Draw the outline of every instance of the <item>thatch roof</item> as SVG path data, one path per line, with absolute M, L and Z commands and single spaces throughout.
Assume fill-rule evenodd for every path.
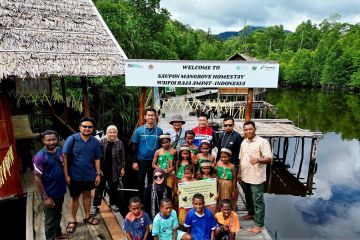
M 124 61 L 127 57 L 111 33 L 91 0 L 0 0 L 0 80 L 11 76 L 22 78 L 29 77 L 34 78 L 52 76 L 114 76 L 124 74 Z

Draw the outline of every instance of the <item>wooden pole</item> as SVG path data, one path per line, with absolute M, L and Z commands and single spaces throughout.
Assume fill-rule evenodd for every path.
M 143 125 L 145 122 L 144 116 L 145 114 L 145 109 L 146 93 L 146 87 L 141 87 L 140 89 L 139 112 L 139 126 Z
M 245 115 L 245 122 L 250 121 L 251 119 L 252 111 L 253 95 L 253 88 L 249 88 L 248 90 L 247 99 Z
M 50 76 L 48 80 L 49 88 L 49 94 L 50 108 L 53 115 L 55 112 L 53 101 L 53 90 L 52 83 L 52 79 Z
M 84 117 L 90 117 L 89 102 L 88 94 L 88 90 L 87 77 L 81 77 L 81 84 L 83 95 L 83 107 Z
M 64 119 L 65 123 L 68 123 L 68 113 L 67 102 L 66 87 L 66 83 L 64 79 L 64 77 L 62 77 L 60 78 L 61 82 L 61 86 L 62 96 L 64 104 Z

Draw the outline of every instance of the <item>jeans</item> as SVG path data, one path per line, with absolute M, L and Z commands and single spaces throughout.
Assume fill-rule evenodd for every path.
M 101 181 L 98 187 L 96 188 L 93 202 L 93 206 L 97 206 L 101 205 L 101 201 L 103 197 L 104 191 L 106 187 L 106 182 L 108 186 L 108 189 L 106 189 L 109 196 L 110 205 L 115 205 L 119 206 L 120 202 L 119 201 L 117 189 L 119 181 L 113 182 L 110 175 L 110 177 L 108 179 L 105 175 L 101 180 Z
M 150 184 L 153 182 L 153 172 L 154 170 L 152 166 L 152 161 L 150 160 L 140 160 L 138 161 L 139 169 L 137 175 L 137 184 L 140 196 L 141 198 L 144 196 L 142 196 L 145 190 L 145 178 L 147 174 L 147 183 Z
M 264 192 L 264 185 L 263 183 L 259 184 L 251 184 L 243 182 L 242 181 L 241 186 L 245 194 L 246 205 L 248 212 L 249 215 L 253 215 L 254 217 L 255 225 L 261 227 L 265 226 L 264 225 L 265 211 L 264 196 L 263 198 Z
M 54 240 L 57 236 L 61 235 L 61 229 L 60 225 L 62 214 L 62 205 L 64 201 L 64 197 L 60 197 L 60 198 L 53 199 L 53 200 L 55 204 L 54 208 L 48 208 L 44 206 L 43 207 L 45 215 L 45 235 L 47 240 Z

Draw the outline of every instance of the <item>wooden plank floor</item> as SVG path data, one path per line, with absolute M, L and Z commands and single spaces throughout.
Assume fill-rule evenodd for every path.
M 122 231 L 122 227 L 117 219 L 105 201 L 102 201 L 100 208 L 100 212 L 102 212 L 95 217 L 100 221 L 98 225 L 94 226 L 83 222 L 83 209 L 82 198 L 80 198 L 80 206 L 77 213 L 77 219 L 78 223 L 76 227 L 76 231 L 71 235 L 71 239 L 78 239 L 82 240 L 95 239 L 99 240 L 104 239 L 114 239 L 119 240 L 126 239 L 126 234 Z M 45 239 L 44 224 L 44 213 L 42 207 L 42 201 L 39 193 L 34 184 L 34 178 L 31 172 L 28 172 L 23 175 L 23 182 L 26 189 L 28 199 L 27 200 L 27 213 L 26 220 L 27 230 L 26 228 L 27 235 L 27 239 L 41 240 Z M 66 224 L 70 215 L 70 197 L 68 192 L 67 192 L 64 198 L 61 226 L 63 234 L 66 232 Z

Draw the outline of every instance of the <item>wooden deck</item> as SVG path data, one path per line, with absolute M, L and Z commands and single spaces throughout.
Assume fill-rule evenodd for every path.
M 82 200 L 80 202 L 80 206 L 77 213 L 77 221 L 79 222 L 76 227 L 76 231 L 71 235 L 71 239 L 114 239 L 119 240 L 126 239 L 126 234 L 122 231 L 121 216 L 119 213 L 114 214 L 108 206 L 106 202 L 102 201 L 100 208 L 100 213 L 96 216 L 99 220 L 99 224 L 95 226 L 89 224 L 85 224 L 82 220 L 84 218 Z M 26 188 L 27 196 L 26 228 L 26 240 L 41 240 L 45 239 L 44 224 L 44 213 L 42 207 L 42 201 L 34 183 L 34 178 L 31 172 L 28 172 L 23 175 L 23 183 Z M 69 209 L 70 199 L 69 193 L 67 191 L 64 201 L 63 206 L 62 223 L 61 221 L 62 232 L 65 233 L 65 227 L 70 215 Z

